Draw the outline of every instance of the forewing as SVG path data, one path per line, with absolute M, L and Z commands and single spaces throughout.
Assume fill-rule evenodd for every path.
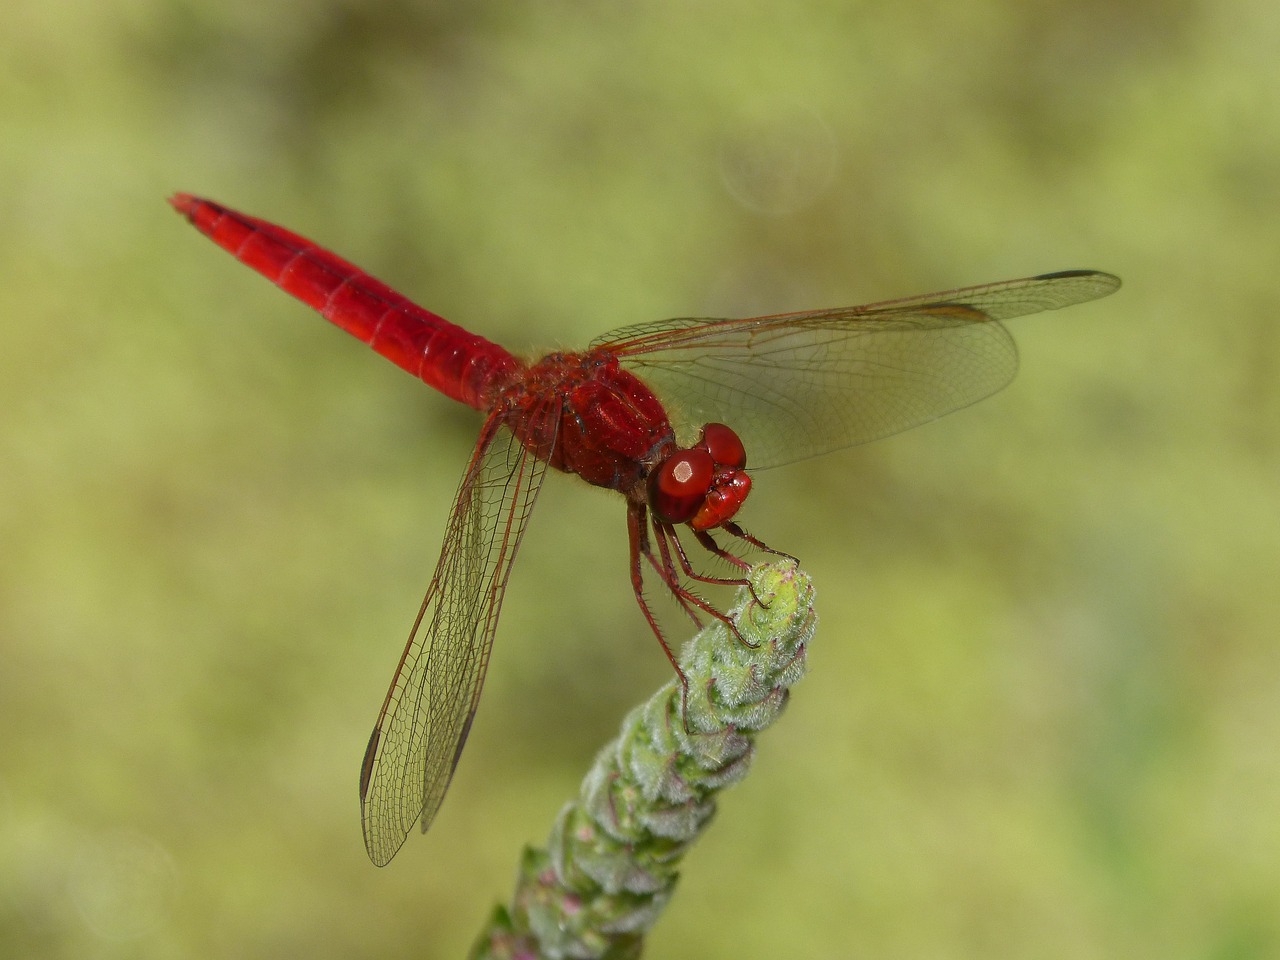
M 624 328 L 601 337 L 591 346 L 608 350 L 654 388 L 684 425 L 694 429 L 713 420 L 731 425 L 745 441 L 750 467 L 774 466 L 896 433 L 976 402 L 1006 386 L 1017 370 L 1017 350 L 1000 320 L 1059 308 L 1105 296 L 1119 287 L 1118 277 L 1091 271 L 1070 271 L 868 305 L 737 320 L 679 319 Z
M 448 523 L 438 564 L 368 745 L 361 772 L 361 805 L 363 833 L 370 858 L 380 867 L 391 860 L 417 821 L 425 833 L 444 799 L 469 731 L 485 676 L 508 575 L 547 466 L 515 438 L 496 413 L 489 418 L 460 485 Z M 553 431 L 558 418 L 545 409 L 532 429 Z

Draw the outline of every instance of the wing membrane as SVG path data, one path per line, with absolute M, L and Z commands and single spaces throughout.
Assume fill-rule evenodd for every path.
M 364 838 L 370 858 L 381 867 L 392 859 L 417 821 L 425 833 L 442 803 L 470 729 L 485 676 L 508 575 L 547 467 L 503 426 L 501 412 L 489 417 L 456 495 L 438 564 L 368 745 L 361 772 L 361 807 Z M 546 409 L 532 422 L 532 429 L 554 431 L 556 418 Z
M 1089 271 L 1069 271 L 868 305 L 737 320 L 680 319 L 623 328 L 598 339 L 592 346 L 606 348 L 646 381 L 693 427 L 712 420 L 728 423 L 744 438 L 751 467 L 773 466 L 890 435 L 974 403 L 1006 386 L 1017 370 L 1017 351 L 1011 337 L 999 321 L 1091 300 L 1112 293 L 1120 284 L 1113 275 Z

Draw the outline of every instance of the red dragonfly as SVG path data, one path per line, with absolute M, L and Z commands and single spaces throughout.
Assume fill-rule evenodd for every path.
M 746 546 L 769 550 L 733 520 L 751 490 L 748 455 L 753 469 L 775 466 L 886 436 L 974 403 L 1007 385 L 1017 369 L 1017 348 L 999 321 L 1092 300 L 1115 292 L 1121 281 L 1108 273 L 1074 270 L 867 305 L 744 319 L 677 319 L 622 328 L 597 339 L 584 351 L 526 360 L 429 312 L 338 256 L 276 225 L 185 193 L 169 200 L 194 226 L 231 254 L 431 387 L 486 414 L 479 438 L 456 494 L 436 569 L 387 692 L 359 774 L 363 832 L 369 856 L 380 867 L 392 860 L 416 822 L 426 831 L 443 801 L 475 714 L 510 570 L 548 465 L 622 494 L 626 500 L 632 586 L 641 610 L 679 674 L 679 667 L 641 590 L 646 564 L 696 622 L 696 610 L 725 619 L 686 582 L 736 582 L 697 573 L 676 533 L 682 524 L 708 552 L 744 570 L 748 563 L 712 538 L 715 530 Z

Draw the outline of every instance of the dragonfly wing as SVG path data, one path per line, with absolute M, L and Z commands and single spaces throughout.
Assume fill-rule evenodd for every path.
M 367 852 L 379 867 L 390 861 L 418 821 L 425 833 L 443 801 L 471 726 L 485 676 L 508 575 L 547 467 L 504 426 L 501 413 L 490 415 L 456 495 L 437 566 L 368 745 L 360 776 L 362 823 Z M 547 409 L 532 429 L 554 430 L 556 419 Z
M 737 320 L 680 319 L 623 328 L 592 343 L 618 356 L 622 363 L 651 385 L 691 429 L 713 420 L 730 424 L 745 441 L 751 467 L 773 466 L 890 435 L 974 403 L 1006 386 L 1017 370 L 1017 351 L 1011 337 L 999 321 L 1091 300 L 1114 292 L 1120 281 L 1107 273 L 1070 271 L 862 306 Z

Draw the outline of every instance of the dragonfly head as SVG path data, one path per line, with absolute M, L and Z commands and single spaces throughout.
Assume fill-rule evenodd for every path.
M 688 523 L 695 531 L 712 529 L 732 519 L 750 492 L 751 480 L 745 471 L 746 461 L 745 448 L 736 433 L 723 423 L 707 423 L 695 446 L 676 451 L 651 472 L 648 483 L 649 506 L 660 519 L 669 523 Z

